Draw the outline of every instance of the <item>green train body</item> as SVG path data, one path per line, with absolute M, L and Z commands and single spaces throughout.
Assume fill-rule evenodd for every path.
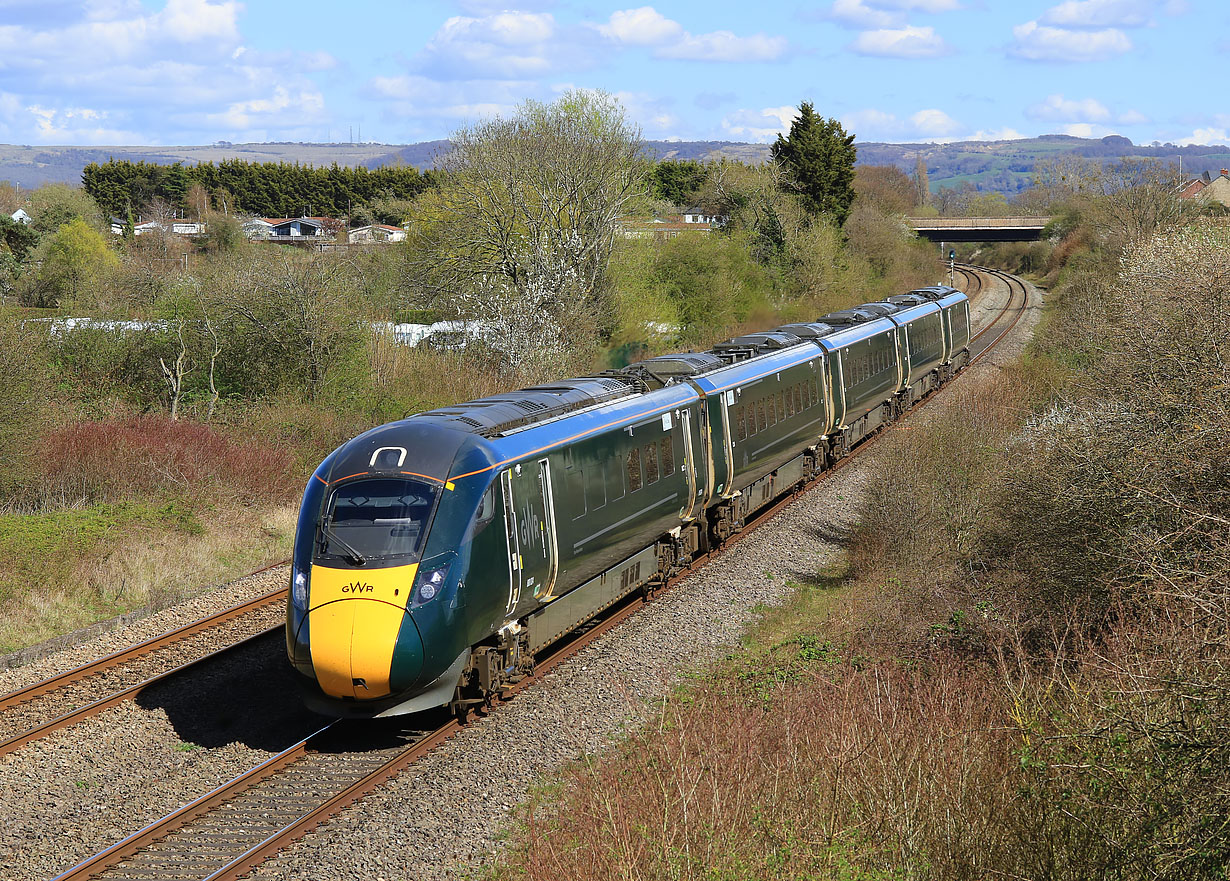
M 296 534 L 286 632 L 289 660 L 303 676 L 308 703 L 323 712 L 353 716 L 393 715 L 444 705 L 460 710 L 486 701 L 531 671 L 535 653 L 634 591 L 652 590 L 740 529 L 753 513 L 838 461 L 852 446 L 946 380 L 968 360 L 969 314 L 965 295 L 941 286 L 720 344 L 708 352 L 661 356 L 600 376 L 568 380 L 431 411 L 373 429 L 338 448 L 318 467 L 305 493 Z

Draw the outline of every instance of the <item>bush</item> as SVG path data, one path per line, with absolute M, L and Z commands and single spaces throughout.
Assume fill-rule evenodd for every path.
M 302 473 L 296 469 L 292 454 L 283 447 L 260 442 L 233 440 L 210 426 L 155 415 L 112 421 L 84 422 L 49 432 L 43 439 L 37 457 L 42 498 L 70 503 L 127 500 L 151 500 L 185 498 L 226 503 L 279 502 L 292 501 L 302 489 Z

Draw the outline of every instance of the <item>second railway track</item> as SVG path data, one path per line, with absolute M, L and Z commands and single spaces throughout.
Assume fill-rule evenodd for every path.
M 374 786 L 366 777 L 386 779 L 458 729 L 453 722 L 432 732 L 401 732 L 413 742 L 411 746 L 377 746 L 364 753 L 340 752 L 328 746 L 327 733 L 294 746 L 287 754 L 264 763 L 265 771 L 252 770 L 216 792 L 210 793 L 169 816 L 166 828 L 152 826 L 74 869 L 60 878 L 102 877 L 107 878 L 236 878 Z M 1014 309 L 1015 291 L 1009 281 L 1013 294 L 1000 313 L 1008 316 Z M 991 271 L 969 269 L 981 288 L 983 274 Z M 614 617 L 594 630 L 611 628 L 618 621 Z M 100 874 L 108 863 L 116 867 L 111 874 Z M 1023 310 L 1023 302 L 1015 307 L 1018 316 Z M 638 603 L 623 612 L 629 615 Z M 167 831 L 178 824 L 179 832 Z M 1003 337 L 1001 332 L 988 346 Z M 570 651 L 580 651 L 580 643 Z

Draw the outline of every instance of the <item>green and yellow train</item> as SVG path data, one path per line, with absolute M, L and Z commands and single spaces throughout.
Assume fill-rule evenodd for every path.
M 296 532 L 286 633 L 289 659 L 305 679 L 309 705 L 334 716 L 386 716 L 450 705 L 456 712 L 484 702 L 531 671 L 535 653 L 629 594 L 655 587 L 742 528 L 750 515 L 844 457 L 854 445 L 946 381 L 969 360 L 970 323 L 968 298 L 955 289 L 937 285 L 799 324 L 732 339 L 706 352 L 661 356 L 598 376 L 571 379 L 423 413 L 370 430 L 338 448 L 317 468 L 304 495 Z

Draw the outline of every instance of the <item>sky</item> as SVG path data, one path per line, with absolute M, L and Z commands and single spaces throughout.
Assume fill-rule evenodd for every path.
M 650 6 L 609 0 L 392 0 L 352 3 L 318 0 L 0 0 L 0 143 L 35 145 L 194 145 L 272 141 L 413 143 L 444 138 L 461 127 L 512 114 L 527 100 L 549 102 L 570 89 L 600 89 L 617 96 L 646 139 L 766 142 L 787 130 L 800 102 L 810 101 L 821 116 L 836 118 L 858 141 L 917 142 L 1012 139 L 1057 132 L 1091 138 L 1120 133 L 1137 143 L 1230 144 L 1230 3 L 1219 0 L 832 0 L 816 3 L 755 0 L 659 0 Z

